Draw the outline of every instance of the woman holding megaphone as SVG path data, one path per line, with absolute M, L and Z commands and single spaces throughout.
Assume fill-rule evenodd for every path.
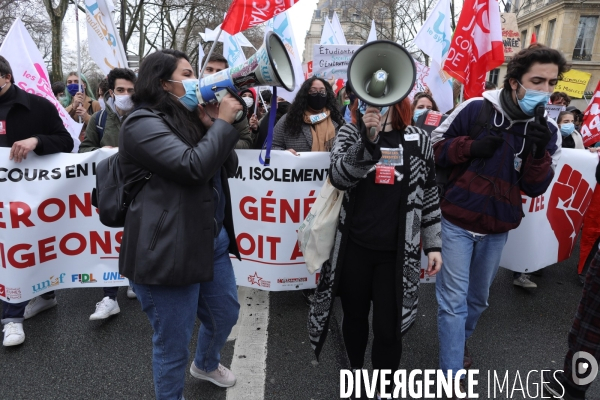
M 240 257 L 234 234 L 228 179 L 237 170 L 238 160 L 234 149 L 240 134 L 232 125 L 238 111 L 243 110 L 240 102 L 230 95 L 225 95 L 218 108 L 218 119 L 203 123 L 205 113 L 196 96 L 197 78 L 186 54 L 176 50 L 163 49 L 150 54 L 141 64 L 133 98 L 135 109 L 123 123 L 119 140 L 119 160 L 125 183 L 140 172 L 152 174 L 129 207 L 126 215 L 119 260 L 119 272 L 132 282 L 137 296 L 153 328 L 153 370 L 156 399 L 182 399 L 189 352 L 188 348 L 197 316 L 201 320 L 194 359 L 190 369 L 191 375 L 222 387 L 234 386 L 236 380 L 234 374 L 220 363 L 220 352 L 238 317 L 239 308 L 235 278 L 229 254 Z
M 369 312 L 373 302 L 373 332 L 372 363 L 374 369 L 395 371 L 399 367 L 402 351 L 402 336 L 415 320 L 417 311 L 417 298 L 421 269 L 421 246 L 428 257 L 427 276 L 434 276 L 441 268 L 441 223 L 432 147 L 428 135 L 421 129 L 411 126 L 411 106 L 407 98 L 381 110 L 356 100 L 352 108 L 352 123 L 340 128 L 331 153 L 330 182 L 337 188 L 345 191 L 331 257 L 322 267 L 320 279 L 310 313 L 309 330 L 311 341 L 318 356 L 324 342 L 333 298 L 340 295 L 343 312 L 342 332 L 351 369 L 362 369 L 369 335 Z

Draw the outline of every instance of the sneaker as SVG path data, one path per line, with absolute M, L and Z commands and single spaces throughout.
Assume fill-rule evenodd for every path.
M 529 280 L 529 275 L 523 274 L 522 273 L 519 277 L 513 280 L 513 285 L 518 286 L 520 286 L 524 288 L 537 288 L 537 284 Z
M 127 296 L 129 299 L 133 299 L 137 298 L 137 295 L 136 295 L 134 290 L 132 286 L 128 286 L 127 291 Z
M 19 345 L 23 343 L 25 339 L 25 335 L 23 329 L 23 323 L 18 323 L 10 322 L 5 324 L 3 329 L 4 335 L 3 345 L 7 347 L 12 346 Z
M 197 368 L 193 361 L 190 368 L 190 372 L 193 377 L 203 380 L 206 380 L 218 386 L 223 387 L 229 387 L 233 386 L 236 382 L 236 378 L 234 374 L 227 368 L 220 364 L 217 369 L 213 371 L 208 373 Z
M 46 299 L 40 296 L 39 296 L 30 300 L 25 309 L 24 314 L 24 319 L 28 319 L 44 311 L 56 306 L 57 302 L 56 298 Z
M 464 351 L 463 363 L 463 367 L 466 371 L 467 370 L 472 366 L 472 359 L 470 355 L 470 353 L 467 347 L 466 342 L 465 344 Z
M 90 316 L 89 320 L 98 320 L 105 319 L 112 315 L 118 314 L 120 311 L 120 309 L 117 301 L 111 299 L 107 296 L 102 299 L 102 301 L 97 303 L 95 312 Z
M 568 392 L 566 384 L 559 383 L 555 376 L 555 370 L 543 370 L 542 380 L 544 389 L 555 399 L 574 400 L 586 400 L 584 395 L 580 396 L 574 395 Z

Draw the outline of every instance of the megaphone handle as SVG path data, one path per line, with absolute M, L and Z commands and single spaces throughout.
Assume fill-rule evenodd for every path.
M 238 100 L 238 102 L 243 106 L 242 110 L 237 112 L 235 118 L 234 123 L 238 123 L 243 120 L 246 116 L 248 111 L 246 104 L 240 96 L 234 91 L 230 87 L 226 87 L 225 90 L 220 90 L 222 91 L 215 92 L 215 96 L 219 102 L 220 102 L 225 95 L 225 92 L 227 92 Z
M 370 132 L 369 137 L 372 138 L 377 134 L 377 129 L 375 127 L 371 127 L 370 130 Z

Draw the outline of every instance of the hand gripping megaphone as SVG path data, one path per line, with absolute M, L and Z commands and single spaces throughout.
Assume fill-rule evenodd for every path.
M 200 78 L 196 94 L 200 104 L 215 103 L 220 102 L 228 92 L 237 97 L 237 93 L 245 89 L 258 86 L 278 86 L 290 91 L 295 87 L 295 79 L 293 67 L 287 51 L 280 37 L 272 31 L 266 35 L 263 45 L 243 64 L 223 70 L 214 74 Z M 247 109 L 244 103 L 239 99 L 245 110 L 237 113 L 235 122 L 240 122 L 246 115 Z
M 387 40 L 379 40 L 367 43 L 358 49 L 353 55 L 349 63 L 347 71 L 348 80 L 347 84 L 360 100 L 372 106 L 379 107 L 391 106 L 405 98 L 413 89 L 416 77 L 416 68 L 412 57 L 406 49 L 398 44 Z M 375 134 L 375 128 L 371 128 L 371 134 Z

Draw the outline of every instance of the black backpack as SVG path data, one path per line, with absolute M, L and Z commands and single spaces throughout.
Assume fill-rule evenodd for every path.
M 488 99 L 483 99 L 483 102 L 475 123 L 471 127 L 469 133 L 469 137 L 474 140 L 477 138 L 483 129 L 484 129 L 489 125 L 489 121 L 494 111 L 493 105 Z M 440 198 L 444 195 L 448 185 L 451 181 L 456 179 L 460 174 L 460 166 L 443 167 L 436 164 L 436 181 Z M 426 123 L 429 111 L 422 114 L 414 125 L 424 130 L 430 135 L 448 116 L 444 115 L 437 121 L 438 125 L 430 125 Z M 453 175 L 455 168 L 458 172 Z
M 102 109 L 100 112 L 96 113 L 95 118 L 96 129 L 98 137 L 98 144 L 102 140 L 106 124 L 107 118 L 107 114 L 105 109 Z
M 151 172 L 145 170 L 141 170 L 133 177 L 125 181 L 120 165 L 120 160 L 124 155 L 117 153 L 97 163 L 96 171 L 96 187 L 92 191 L 92 205 L 98 208 L 100 221 L 106 226 L 116 228 L 124 226 L 126 214 L 129 207 L 137 195 L 152 176 Z

